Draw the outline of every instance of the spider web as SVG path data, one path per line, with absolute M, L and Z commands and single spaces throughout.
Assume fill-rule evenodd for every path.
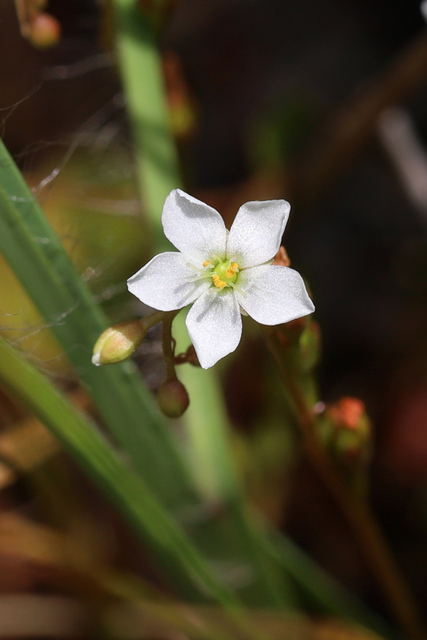
M 124 98 L 122 92 L 114 91 L 111 97 L 80 124 L 73 133 L 54 140 L 43 139 L 29 144 L 13 157 L 27 179 L 36 198 L 43 208 L 49 211 L 59 192 L 64 191 L 74 208 L 81 208 L 89 218 L 91 215 L 129 219 L 140 215 L 140 206 L 135 190 L 126 197 L 109 197 L 109 185 L 134 180 L 134 166 L 124 118 Z M 57 377 L 64 377 L 60 363 L 63 357 L 60 353 L 50 357 L 44 353 L 43 345 L 51 327 L 64 323 L 76 305 L 66 309 L 50 323 L 32 320 L 33 313 L 24 304 L 18 310 L 2 309 L 3 325 L 0 329 L 16 347 L 25 347 L 28 356 L 39 369 Z M 10 116 L 19 117 L 20 108 L 34 97 L 46 83 L 52 84 L 63 83 L 86 74 L 92 74 L 96 85 L 98 71 L 111 67 L 114 57 L 109 54 L 96 54 L 66 65 L 58 65 L 41 68 L 41 81 L 13 104 L 0 108 L 0 130 L 4 135 Z M 91 258 L 81 270 L 81 276 L 95 291 L 95 298 L 98 303 L 112 303 L 126 291 L 125 279 L 107 284 L 108 276 L 126 254 L 126 246 L 120 251 L 107 255 L 101 259 Z M 80 214 L 74 219 L 60 214 L 54 225 L 75 264 L 82 266 L 78 256 L 85 241 L 85 225 Z M 86 164 L 94 170 L 90 177 L 89 186 L 79 179 L 79 167 Z M 37 241 L 42 245 L 50 242 L 48 237 L 37 237 Z M 103 182 L 107 187 L 107 195 L 102 194 Z M 149 341 L 144 350 L 151 349 Z M 99 280 L 104 283 L 100 289 Z

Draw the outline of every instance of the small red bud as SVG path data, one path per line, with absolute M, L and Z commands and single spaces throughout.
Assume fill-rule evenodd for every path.
M 168 417 L 173 418 L 180 418 L 189 406 L 189 397 L 187 391 L 182 383 L 176 379 L 167 379 L 160 387 L 157 395 L 157 399 L 160 410 Z
M 54 17 L 47 13 L 42 12 L 35 15 L 34 19 L 31 22 L 29 39 L 32 45 L 40 49 L 46 49 L 57 45 L 61 36 L 61 27 L 58 21 Z
M 328 407 L 327 411 L 329 415 L 334 421 L 336 424 L 351 430 L 355 430 L 359 427 L 361 419 L 362 419 L 365 413 L 365 405 L 360 399 L 346 396 L 340 399 L 340 400 Z
M 364 403 L 359 399 L 351 397 L 344 397 L 326 408 L 324 419 L 324 433 L 328 434 L 329 446 L 335 457 L 344 464 L 357 466 L 369 462 L 372 445 L 372 427 L 366 412 Z

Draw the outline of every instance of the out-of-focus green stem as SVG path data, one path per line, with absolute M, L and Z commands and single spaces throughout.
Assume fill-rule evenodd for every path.
M 113 0 L 117 29 L 116 39 L 120 65 L 129 114 L 135 138 L 135 150 L 139 182 L 146 215 L 154 232 L 157 251 L 170 247 L 160 230 L 160 218 L 165 198 L 171 190 L 180 186 L 180 179 L 176 152 L 170 129 L 163 84 L 160 57 L 158 53 L 155 33 L 142 14 L 134 0 Z M 285 604 L 288 599 L 283 575 L 260 550 L 252 534 L 253 528 L 244 512 L 228 438 L 229 430 L 223 400 L 213 371 L 203 372 L 185 367 L 180 373 L 181 380 L 188 390 L 190 398 L 190 406 L 185 415 L 188 439 L 192 457 L 204 471 L 204 480 L 197 485 L 208 501 L 230 504 L 232 525 L 227 540 L 236 535 L 234 528 L 241 533 L 241 545 L 246 547 L 246 557 L 256 569 L 257 575 L 256 590 L 259 603 Z M 174 324 L 174 334 L 179 343 L 187 333 L 182 318 L 178 317 Z
M 135 139 L 135 154 L 138 178 L 145 214 L 149 222 L 149 228 L 154 235 L 155 250 L 159 251 L 172 248 L 161 230 L 161 214 L 164 202 L 171 190 L 180 186 L 181 182 L 176 149 L 170 129 L 159 53 L 157 49 L 156 34 L 133 0 L 113 0 L 117 22 L 117 32 L 116 39 L 123 84 L 127 100 L 127 107 Z M 189 391 L 191 402 L 185 418 L 194 460 L 203 470 L 203 477 L 196 475 L 200 489 L 207 499 L 225 500 L 236 496 L 237 484 L 227 439 L 227 415 L 214 371 L 202 372 L 183 366 L 178 376 Z M 174 335 L 178 343 L 188 343 L 188 334 L 181 314 L 174 322 Z
M 164 237 L 160 232 L 160 216 L 165 199 L 169 192 L 180 185 L 180 178 L 177 153 L 171 133 L 165 96 L 155 32 L 138 8 L 136 0 L 114 0 L 113 4 L 117 23 L 116 46 L 118 51 L 120 68 L 127 101 L 127 109 L 131 121 L 135 144 L 138 179 L 145 212 L 151 223 L 158 249 L 168 246 Z

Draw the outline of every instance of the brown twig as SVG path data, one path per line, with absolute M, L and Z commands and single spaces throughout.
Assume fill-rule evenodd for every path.
M 427 30 L 394 58 L 384 74 L 371 83 L 345 106 L 331 116 L 327 126 L 316 136 L 295 167 L 293 173 L 293 184 L 294 194 L 299 206 L 308 206 L 317 200 L 329 186 L 347 170 L 356 156 L 366 145 L 375 133 L 378 117 L 382 111 L 392 105 L 402 103 L 427 81 Z
M 331 463 L 316 433 L 315 416 L 305 402 L 304 396 L 292 371 L 286 367 L 282 359 L 283 350 L 277 339 L 276 328 L 266 326 L 263 331 L 267 345 L 275 360 L 290 404 L 296 416 L 300 427 L 307 456 L 314 470 L 335 501 L 357 540 L 360 549 L 378 584 L 388 601 L 392 613 L 404 632 L 406 637 L 415 640 L 425 640 L 426 636 L 421 620 L 411 597 L 397 567 L 387 542 L 382 533 L 368 504 L 355 496 L 342 480 Z

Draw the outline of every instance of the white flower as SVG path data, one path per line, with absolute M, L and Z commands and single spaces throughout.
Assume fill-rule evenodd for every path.
M 292 268 L 270 264 L 279 248 L 290 209 L 289 203 L 283 200 L 249 202 L 240 207 L 230 231 L 226 229 L 223 219 L 216 210 L 178 189 L 172 191 L 166 199 L 162 215 L 164 234 L 179 251 L 159 254 L 128 280 L 128 289 L 145 304 L 161 311 L 177 310 L 193 303 L 186 319 L 187 328 L 202 367 L 206 369 L 237 348 L 242 334 L 241 312 L 245 313 L 261 324 L 274 325 L 285 323 L 313 312 L 315 307 L 308 296 L 302 277 Z

